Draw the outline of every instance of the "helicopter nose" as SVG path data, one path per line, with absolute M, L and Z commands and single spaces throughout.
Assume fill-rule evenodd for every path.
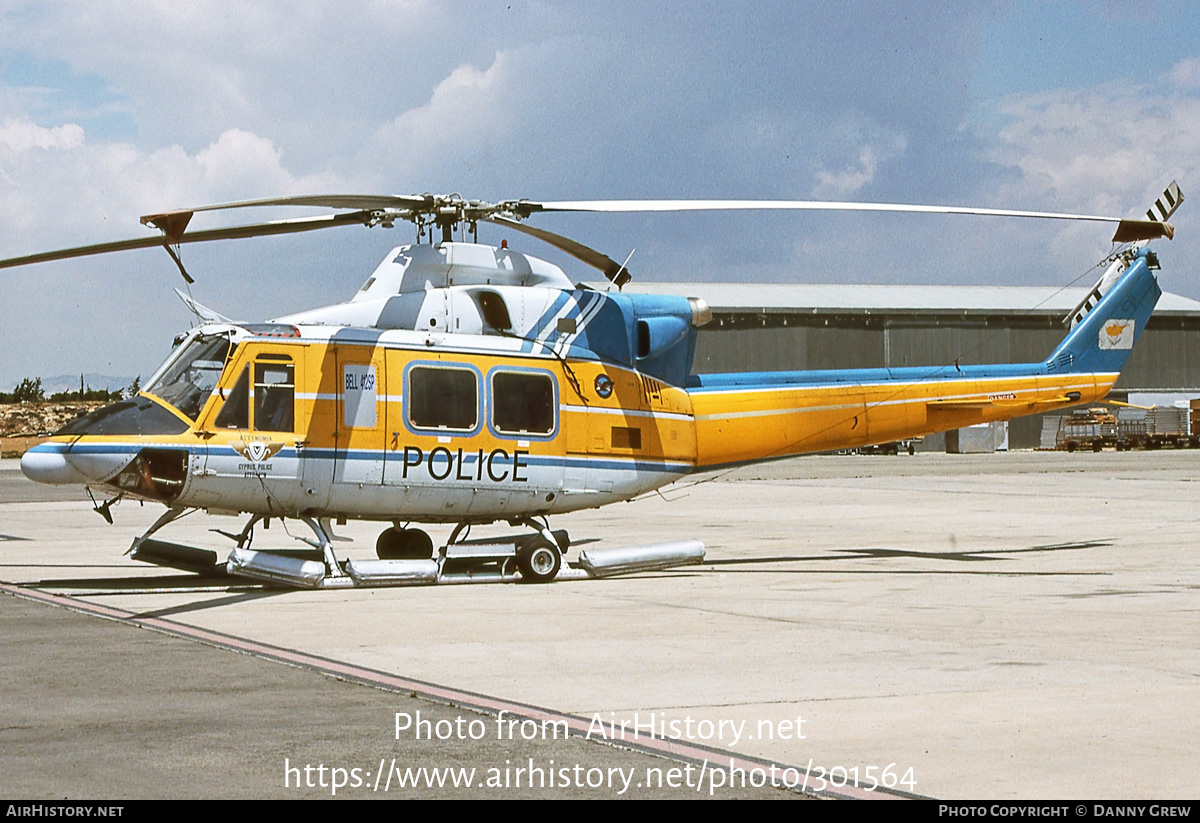
M 59 444 L 45 443 L 36 446 L 25 453 L 21 460 L 20 466 L 23 473 L 27 478 L 35 482 L 54 485 L 75 484 L 83 484 L 89 482 L 89 478 L 78 470 L 67 458 L 64 450 Z
M 74 419 L 57 431 L 53 441 L 40 444 L 26 453 L 21 462 L 22 471 L 29 479 L 45 484 L 108 484 L 136 458 L 141 446 L 135 442 L 127 442 L 126 438 L 150 434 L 179 434 L 188 430 L 188 424 L 154 400 L 144 395 L 104 406 Z
M 40 483 L 56 485 L 105 483 L 110 481 L 135 459 L 138 447 L 116 444 L 70 443 L 51 442 L 38 445 L 26 453 L 21 462 L 22 472 L 30 479 Z

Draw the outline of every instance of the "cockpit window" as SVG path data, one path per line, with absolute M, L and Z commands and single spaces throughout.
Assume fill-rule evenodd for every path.
M 231 342 L 227 336 L 212 336 L 202 335 L 193 339 L 172 361 L 156 380 L 145 388 L 146 392 L 154 394 L 177 409 L 190 419 L 195 420 L 215 387 L 227 361 L 231 348 Z
M 217 429 L 253 429 L 259 431 L 294 432 L 295 385 L 294 380 L 294 364 L 285 355 L 262 354 L 258 361 L 244 368 L 214 422 Z M 252 426 L 250 418 L 251 404 L 254 412 Z M 253 390 L 250 379 L 253 373 Z
M 215 421 L 215 426 L 219 428 L 234 429 L 245 429 L 249 427 L 249 367 L 243 369 L 242 373 L 227 399 L 224 406 Z

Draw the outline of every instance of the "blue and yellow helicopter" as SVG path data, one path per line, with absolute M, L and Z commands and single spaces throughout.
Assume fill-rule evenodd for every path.
M 110 507 L 123 497 L 163 503 L 167 510 L 131 547 L 135 559 L 201 572 L 217 570 L 303 586 L 330 587 L 440 582 L 451 574 L 455 563 L 493 562 L 497 579 L 552 580 L 565 574 L 566 533 L 548 528 L 551 515 L 625 501 L 701 470 L 747 462 L 886 442 L 1097 401 L 1110 391 L 1158 301 L 1157 258 L 1145 243 L 1174 233 L 1168 219 L 1184 198 L 1173 182 L 1143 220 L 957 207 L 799 201 L 468 201 L 456 196 L 303 196 L 229 203 L 142 217 L 159 235 L 0 261 L 2 267 L 162 245 L 188 277 L 173 247 L 185 243 L 291 233 L 345 225 L 416 224 L 419 242 L 393 248 L 347 302 L 262 322 L 232 321 L 188 299 L 204 323 L 185 334 L 138 395 L 80 416 L 24 456 L 20 467 L 35 482 L 84 485 L 108 498 L 96 509 L 111 522 Z M 1102 277 L 1073 314 L 1064 340 L 1039 363 L 693 375 L 697 331 L 712 315 L 702 299 L 623 293 L 627 267 L 580 243 L 524 222 L 538 214 L 560 212 L 696 211 L 722 209 L 904 211 L 1115 222 L 1117 245 Z M 506 248 L 453 241 L 454 231 L 486 221 L 538 238 L 602 271 L 617 290 L 576 285 L 558 266 Z M 209 550 L 169 543 L 150 537 L 171 522 L 193 510 L 250 515 L 227 561 Z M 339 210 L 322 216 L 188 232 L 195 212 L 266 206 L 313 206 Z M 610 557 L 582 556 L 580 566 L 595 574 L 691 562 L 704 556 L 699 544 L 680 544 Z M 341 561 L 334 552 L 332 522 L 348 519 L 390 522 L 377 541 L 378 560 Z M 271 518 L 301 519 L 315 534 L 308 554 L 251 550 L 255 526 Z M 496 548 L 460 539 L 475 525 L 502 521 L 531 530 Z M 451 538 L 435 553 L 431 537 L 413 523 L 455 523 Z

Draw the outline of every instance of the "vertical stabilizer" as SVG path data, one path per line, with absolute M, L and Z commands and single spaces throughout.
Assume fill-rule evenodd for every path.
M 1128 265 L 1128 257 L 1131 252 L 1136 253 L 1136 247 L 1117 256 L 1089 293 L 1063 321 L 1064 325 L 1072 329 L 1093 309 L 1126 269 Z M 1146 212 L 1147 221 L 1160 224 L 1164 227 L 1163 236 L 1173 237 L 1173 227 L 1168 232 L 1164 229 L 1170 226 L 1166 222 L 1183 202 L 1184 197 L 1176 181 L 1172 181 Z
M 1133 249 L 1118 259 L 1124 270 L 1109 269 L 1114 275 L 1111 285 L 1093 308 L 1080 318 L 1047 362 L 1047 370 L 1055 372 L 1120 373 L 1142 332 L 1162 292 L 1151 269 L 1157 267 L 1157 259 L 1148 249 Z

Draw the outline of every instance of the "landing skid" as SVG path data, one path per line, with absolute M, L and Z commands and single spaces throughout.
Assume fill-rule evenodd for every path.
M 204 574 L 226 574 L 257 579 L 293 587 L 315 589 L 489 583 L 540 582 L 586 579 L 701 563 L 704 557 L 704 544 L 694 540 L 620 548 L 585 550 L 573 567 L 562 562 L 570 541 L 565 531 L 551 531 L 547 523 L 526 518 L 512 521 L 512 525 L 530 527 L 534 533 L 486 541 L 468 541 L 469 524 L 459 524 L 437 554 L 426 557 L 338 560 L 332 545 L 336 538 L 328 518 L 299 517 L 313 533 L 316 539 L 298 538 L 313 548 L 299 553 L 282 550 L 261 551 L 251 549 L 254 527 L 267 518 L 255 514 L 239 534 L 223 533 L 237 544 L 223 564 L 217 561 L 217 552 L 153 539 L 149 536 L 191 510 L 171 509 L 130 547 L 133 558 L 152 564 Z M 426 542 L 429 538 L 420 530 L 401 529 L 421 535 Z M 422 541 L 411 535 L 406 538 L 419 545 Z

